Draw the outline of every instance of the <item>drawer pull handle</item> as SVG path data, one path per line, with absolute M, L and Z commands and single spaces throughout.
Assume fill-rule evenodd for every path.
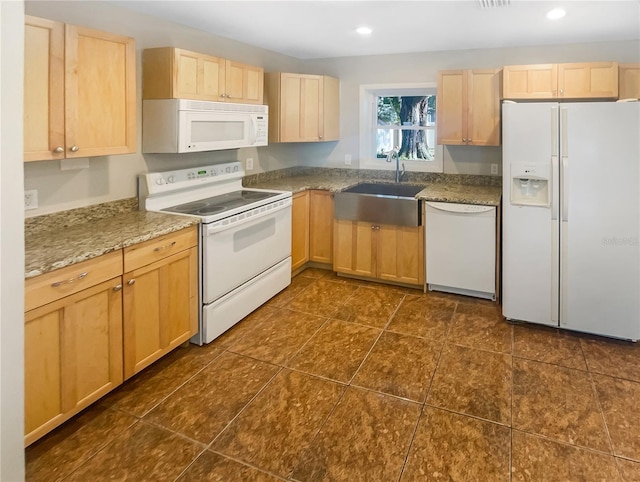
M 52 283 L 51 286 L 55 288 L 63 285 L 70 284 L 76 281 L 82 280 L 83 278 L 87 276 L 88 272 L 83 272 L 79 276 L 67 280 L 59 281 Z
M 159 247 L 154 248 L 154 252 L 159 252 L 163 250 L 172 248 L 176 243 L 176 241 L 173 241 L 167 245 Z

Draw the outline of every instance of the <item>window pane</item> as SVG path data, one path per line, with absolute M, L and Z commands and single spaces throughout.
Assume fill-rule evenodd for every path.
M 436 95 L 430 95 L 428 96 L 377 96 L 377 124 L 380 126 L 397 125 L 406 125 L 435 126 L 435 107 Z
M 434 159 L 435 139 L 435 129 L 384 129 L 378 128 L 376 134 L 376 158 L 386 158 L 388 152 L 395 147 L 399 147 L 399 156 L 401 160 L 416 160 L 429 161 Z

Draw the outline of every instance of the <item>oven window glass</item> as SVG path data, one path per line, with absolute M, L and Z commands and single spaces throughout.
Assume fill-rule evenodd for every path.
M 193 121 L 191 122 L 191 143 L 240 140 L 244 139 L 244 121 Z

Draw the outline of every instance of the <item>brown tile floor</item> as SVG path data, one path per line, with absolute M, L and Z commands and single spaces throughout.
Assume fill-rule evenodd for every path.
M 499 308 L 489 302 L 338 278 L 328 271 L 309 269 L 294 279 L 290 287 L 208 346 L 179 348 L 90 408 L 27 449 L 27 480 L 288 481 L 597 481 L 640 481 L 640 345 L 524 325 L 511 325 L 501 318 Z

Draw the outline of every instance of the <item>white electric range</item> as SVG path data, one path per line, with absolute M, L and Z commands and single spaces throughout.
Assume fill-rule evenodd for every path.
M 243 172 L 240 161 L 203 167 L 145 174 L 138 177 L 139 209 L 200 217 L 199 270 L 200 316 L 199 333 L 190 340 L 199 345 L 210 342 L 291 283 L 291 192 L 243 188 L 242 183 Z

